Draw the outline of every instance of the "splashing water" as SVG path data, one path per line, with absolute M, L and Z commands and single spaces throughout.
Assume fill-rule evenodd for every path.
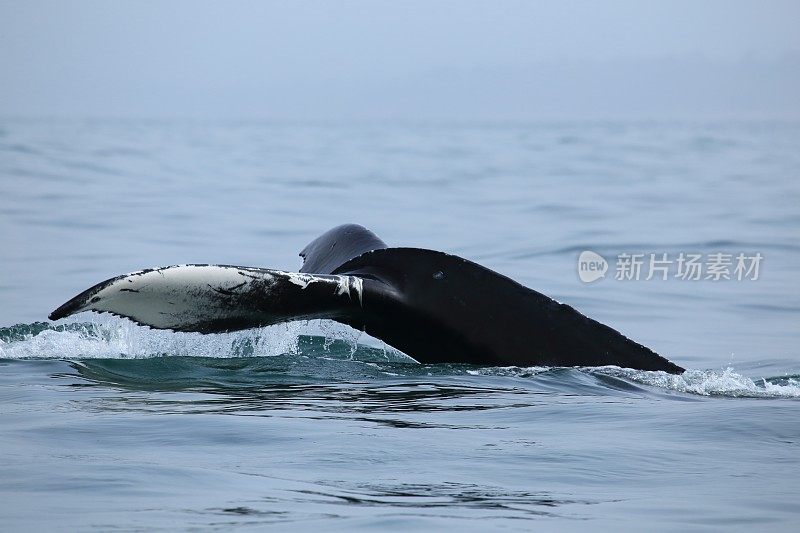
M 205 335 L 193 333 L 182 334 L 139 327 L 126 320 L 102 317 L 96 322 L 75 322 L 54 326 L 44 323 L 14 326 L 0 330 L 0 358 L 17 359 L 52 358 L 75 359 L 100 358 L 140 358 L 170 355 L 183 356 L 224 357 L 266 356 L 298 352 L 297 341 L 300 323 L 288 323 L 261 329 L 215 335 Z
M 720 371 L 710 370 L 688 370 L 680 375 L 674 375 L 661 372 L 648 372 L 636 370 L 607 367 L 597 371 L 647 385 L 682 392 L 708 396 L 755 397 L 800 397 L 800 376 L 790 376 L 754 379 L 738 374 L 730 367 Z
M 359 344 L 360 334 L 330 321 L 294 322 L 252 330 L 212 335 L 154 330 L 136 325 L 125 319 L 103 316 L 91 322 L 73 322 L 55 325 L 46 323 L 22 324 L 0 330 L 0 359 L 55 359 L 78 360 L 101 359 L 139 359 L 156 357 L 249 358 L 287 356 L 344 359 L 375 363 L 407 363 L 413 361 L 396 351 Z M 609 367 L 571 369 L 560 377 L 567 383 L 590 375 L 601 381 L 605 377 L 664 390 L 703 396 L 786 398 L 800 398 L 800 376 L 751 378 L 738 373 L 731 367 L 721 370 L 688 370 L 682 375 Z M 405 369 L 405 374 L 468 375 L 534 379 L 562 370 L 546 367 L 488 367 L 476 368 L 469 365 L 413 365 L 413 370 Z M 380 368 L 385 375 L 398 376 L 397 368 Z M 305 334 L 315 328 L 325 335 L 319 336 Z

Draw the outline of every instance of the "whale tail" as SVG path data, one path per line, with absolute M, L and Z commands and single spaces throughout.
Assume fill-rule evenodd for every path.
M 436 251 L 412 248 L 390 248 L 370 231 L 354 224 L 337 227 L 313 241 L 300 253 L 305 262 L 299 273 L 257 268 L 217 265 L 181 265 L 137 272 L 103 281 L 73 298 L 49 315 L 53 321 L 81 311 L 109 312 L 154 328 L 211 333 L 244 329 L 294 320 L 325 318 L 335 320 L 371 334 L 423 363 L 464 363 L 507 366 L 595 366 L 608 365 L 680 373 L 683 369 L 611 328 L 589 318 L 570 307 L 466 259 Z

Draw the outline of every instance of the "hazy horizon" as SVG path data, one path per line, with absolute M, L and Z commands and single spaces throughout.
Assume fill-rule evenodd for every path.
M 0 117 L 279 120 L 516 120 L 593 119 L 799 119 L 800 110 L 800 40 L 795 21 L 800 20 L 800 2 L 629 2 L 418 2 L 229 2 L 58 2 L 37 0 L 23 3 L 0 2 L 0 66 L 5 74 L 0 89 Z

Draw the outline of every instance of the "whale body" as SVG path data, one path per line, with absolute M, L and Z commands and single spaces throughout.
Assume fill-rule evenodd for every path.
M 50 314 L 52 321 L 83 311 L 108 312 L 153 328 L 188 332 L 217 333 L 265 326 L 289 321 L 321 318 L 334 320 L 370 334 L 422 363 L 462 363 L 497 366 L 613 366 L 681 373 L 684 369 L 613 329 L 587 317 L 565 303 L 560 303 L 511 279 L 466 259 L 434 250 L 390 247 L 369 230 L 353 223 L 331 229 L 307 245 L 300 254 L 304 262 L 299 272 L 227 265 L 180 265 L 144 270 L 108 279 L 75 296 Z

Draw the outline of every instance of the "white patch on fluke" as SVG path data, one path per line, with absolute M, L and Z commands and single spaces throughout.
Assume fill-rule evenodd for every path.
M 352 301 L 353 297 L 351 291 L 355 292 L 360 306 L 363 306 L 363 280 L 356 276 L 343 275 L 335 276 L 337 285 L 336 294 L 339 295 L 347 295 Z
M 119 314 L 156 328 L 171 329 L 180 329 L 189 325 L 235 317 L 238 313 L 225 304 L 234 298 L 253 289 L 253 283 L 260 282 L 260 288 L 268 288 L 275 283 L 275 272 L 237 267 L 202 265 L 178 265 L 152 270 L 138 271 L 118 279 L 89 297 L 88 301 L 78 311 L 91 310 Z
M 341 295 L 347 294 L 350 298 L 350 282 L 349 280 L 350 276 L 336 276 L 337 285 L 336 294 Z
M 353 284 L 353 288 L 358 296 L 359 305 L 363 308 L 363 280 L 356 276 L 347 276 L 352 279 Z
M 117 278 L 88 295 L 70 314 L 85 311 L 109 312 L 155 328 L 188 331 L 216 331 L 229 329 L 229 325 L 240 325 L 244 327 L 273 324 L 297 319 L 324 318 L 330 303 L 319 302 L 319 314 L 313 311 L 315 300 L 346 295 L 350 303 L 354 301 L 351 289 L 355 291 L 360 306 L 362 302 L 362 279 L 353 276 L 331 275 L 317 275 L 246 267 L 209 265 L 178 265 L 156 269 L 139 271 Z M 292 305 L 272 305 L 279 299 L 297 300 L 303 315 L 292 315 Z M 303 293 L 312 284 L 320 284 L 320 289 L 330 289 L 328 294 L 325 290 Z M 284 290 L 293 286 L 301 288 L 293 292 Z
M 303 289 L 307 288 L 309 284 L 310 284 L 321 279 L 312 275 L 303 273 L 285 272 L 281 272 L 281 274 L 284 274 L 289 282 L 301 287 Z

